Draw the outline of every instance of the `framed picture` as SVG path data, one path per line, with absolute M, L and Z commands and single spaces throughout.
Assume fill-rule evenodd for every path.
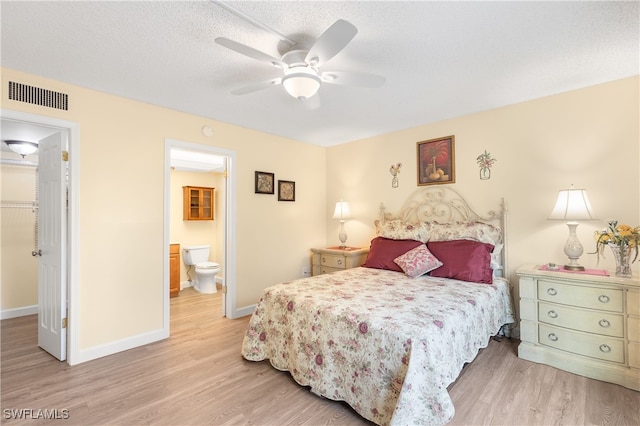
M 423 141 L 417 143 L 417 182 L 418 186 L 441 184 L 455 183 L 455 157 L 454 152 L 455 136 L 448 136 L 440 138 Z
M 265 172 L 259 171 L 255 171 L 255 193 L 266 194 L 274 194 L 274 187 L 275 189 L 274 180 L 274 173 Z
M 295 201 L 295 182 L 291 181 L 278 180 L 278 201 Z

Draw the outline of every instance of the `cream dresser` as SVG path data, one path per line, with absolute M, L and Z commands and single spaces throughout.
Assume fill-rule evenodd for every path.
M 548 365 L 580 375 L 621 385 L 640 392 L 640 281 L 638 277 L 624 278 L 542 270 L 537 265 L 529 264 L 519 268 L 516 272 L 519 277 L 521 342 L 517 351 L 520 358 Z
M 339 247 L 332 247 L 328 248 L 312 248 L 312 275 L 317 275 L 360 266 L 365 262 L 369 249 L 355 248 L 340 249 Z

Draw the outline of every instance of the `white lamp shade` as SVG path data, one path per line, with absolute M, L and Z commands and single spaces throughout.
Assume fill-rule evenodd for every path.
M 555 205 L 548 219 L 555 219 L 572 221 L 583 220 L 591 220 L 595 218 L 594 214 L 585 189 L 575 189 L 573 188 L 559 191 L 558 197 Z
M 300 99 L 304 99 L 309 98 L 314 95 L 320 89 L 320 79 L 317 74 L 313 70 L 306 67 L 296 67 L 289 70 L 282 80 L 282 84 L 288 93 L 295 98 Z
M 333 216 L 333 219 L 338 219 L 342 220 L 351 218 L 351 213 L 350 208 L 348 202 L 342 201 L 340 201 L 336 203 L 336 204 Z

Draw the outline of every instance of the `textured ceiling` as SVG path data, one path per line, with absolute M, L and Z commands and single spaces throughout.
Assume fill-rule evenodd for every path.
M 309 45 L 338 19 L 346 19 L 360 30 L 353 40 L 322 69 L 368 72 L 385 76 L 387 80 L 382 88 L 368 89 L 323 84 L 317 96 L 305 102 L 291 98 L 280 85 L 240 97 L 229 92 L 248 84 L 281 76 L 281 71 L 216 44 L 213 40 L 221 35 L 279 58 L 283 45 L 274 34 L 249 23 L 211 1 L 76 2 L 58 1 L 1 1 L 2 66 L 141 101 L 319 145 L 333 145 L 639 74 L 640 28 L 640 2 L 342 2 L 294 1 L 231 2 L 231 6 L 302 44 Z

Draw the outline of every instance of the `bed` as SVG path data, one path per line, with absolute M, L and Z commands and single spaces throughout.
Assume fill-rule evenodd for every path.
M 242 356 L 249 361 L 269 360 L 276 369 L 289 372 L 300 385 L 309 386 L 312 392 L 329 399 L 346 402 L 364 418 L 380 425 L 444 424 L 451 420 L 455 412 L 447 387 L 456 380 L 465 364 L 472 361 L 494 334 L 508 332 L 508 325 L 513 321 L 509 282 L 499 275 L 504 275 L 506 252 L 506 208 L 503 201 L 498 211 L 480 217 L 454 190 L 443 187 L 418 190 L 396 217 L 385 213 L 382 205 L 367 261 L 360 267 L 282 283 L 265 289 L 250 320 L 242 345 Z

